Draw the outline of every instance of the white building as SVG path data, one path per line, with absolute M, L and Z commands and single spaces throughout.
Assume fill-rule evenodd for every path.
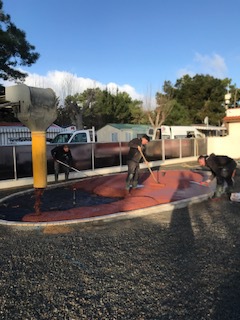
M 147 134 L 150 127 L 149 125 L 127 124 L 120 124 L 110 123 L 101 128 L 101 129 L 97 130 L 97 142 L 127 142 L 133 139 L 134 138 L 140 137 L 144 134 Z
M 31 133 L 30 129 L 25 126 L 20 122 L 9 123 L 5 122 L 0 122 L 0 145 L 4 145 L 23 144 L 27 144 L 31 143 Z M 57 133 L 58 133 L 63 129 L 57 125 L 53 124 L 47 129 L 46 133 L 46 137 L 48 141 L 55 137 Z
M 207 142 L 207 146 L 208 154 L 213 153 L 217 154 L 218 155 L 226 155 L 235 159 L 240 159 L 240 107 L 235 107 L 237 108 L 228 108 L 226 111 L 226 115 L 223 119 L 226 129 L 227 127 L 228 135 L 224 137 L 214 138 L 209 137 Z

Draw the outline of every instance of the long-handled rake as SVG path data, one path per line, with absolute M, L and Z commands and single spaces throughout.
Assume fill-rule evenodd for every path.
M 166 186 L 165 185 L 159 182 L 155 177 L 152 170 L 151 169 L 147 160 L 146 159 L 146 158 L 143 153 L 141 149 L 140 148 L 140 153 L 144 161 L 147 166 L 150 173 L 154 181 L 158 184 L 162 186 Z
M 74 170 L 76 172 L 80 173 L 85 176 L 89 178 L 90 177 L 92 176 L 88 175 L 85 173 L 65 163 L 59 160 L 55 160 L 62 165 L 63 165 L 69 168 L 70 169 Z M 98 176 L 102 176 L 102 174 L 95 172 L 94 174 Z
M 63 165 L 69 168 L 70 169 L 71 169 L 79 173 L 83 173 L 81 171 L 63 162 L 59 160 L 55 160 L 62 165 Z

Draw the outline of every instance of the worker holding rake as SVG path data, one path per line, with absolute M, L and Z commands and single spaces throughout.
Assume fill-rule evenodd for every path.
M 63 170 L 65 174 L 65 180 L 68 180 L 70 168 L 70 166 L 72 162 L 72 156 L 71 151 L 68 146 L 69 145 L 59 145 L 61 146 L 57 146 L 53 149 L 51 151 L 52 156 L 54 160 L 54 166 L 55 178 L 55 182 L 59 181 L 58 180 L 58 176 L 61 169 L 63 169 Z
M 139 164 L 143 157 L 143 152 L 145 151 L 145 147 L 147 143 L 148 143 L 150 139 L 148 135 L 144 134 L 141 138 L 135 138 L 130 141 L 128 145 L 130 147 L 127 159 L 128 171 L 127 177 L 126 180 L 126 190 L 128 190 L 132 187 L 134 189 L 139 187 L 138 182 L 140 165 Z

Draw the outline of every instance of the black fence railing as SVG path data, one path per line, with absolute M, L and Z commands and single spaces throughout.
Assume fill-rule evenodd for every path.
M 128 142 L 116 142 L 114 143 L 87 143 L 71 144 L 69 145 L 73 156 L 73 162 L 72 166 L 78 170 L 92 170 L 100 168 L 126 165 L 128 149 Z M 173 140 L 164 140 L 152 141 L 147 145 L 146 152 L 146 157 L 148 161 L 154 161 L 179 158 L 191 157 L 207 153 L 207 146 L 206 139 L 175 139 Z M 0 169 L 0 180 L 16 179 L 27 177 L 32 177 L 32 150 L 31 145 L 16 145 L 12 146 L 1 146 Z M 57 145 L 51 144 L 47 144 L 47 170 L 48 174 L 54 174 L 53 161 L 51 154 L 51 150 Z

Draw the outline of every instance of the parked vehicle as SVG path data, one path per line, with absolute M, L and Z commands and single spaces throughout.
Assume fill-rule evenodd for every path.
M 178 157 L 182 156 L 187 157 L 197 153 L 198 146 L 201 144 L 205 137 L 205 134 L 201 132 L 193 126 L 165 126 L 165 125 L 158 128 L 149 128 L 148 134 L 151 138 L 150 142 L 147 146 L 147 152 L 151 160 L 157 160 L 164 158 L 169 159 Z
M 149 129 L 149 136 L 153 139 L 151 140 L 164 139 L 175 139 L 194 138 L 201 138 L 205 137 L 205 135 L 199 131 L 199 130 L 192 126 L 166 126 L 164 125 L 160 127 L 153 129 L 154 128 Z
M 88 143 L 95 142 L 95 131 L 93 127 L 92 129 L 80 130 L 64 130 L 56 135 L 52 140 L 51 143 L 62 144 L 67 143 L 65 144 L 74 143 Z
M 163 125 L 157 128 L 151 128 L 148 130 L 148 134 L 151 138 L 152 140 L 167 139 L 175 139 L 196 138 L 204 138 L 210 136 L 222 136 L 226 135 L 227 128 L 223 127 L 216 126 L 206 125 L 208 126 L 202 125 L 180 126 L 169 126 Z
M 79 158 L 81 153 L 82 163 L 92 158 L 93 163 L 94 161 L 94 166 L 99 167 L 104 167 L 110 165 L 119 165 L 121 159 L 127 155 L 128 150 L 128 146 L 118 142 L 114 143 L 97 143 L 95 140 L 95 132 L 94 127 L 92 129 L 78 130 L 64 130 L 57 134 L 51 142 L 51 144 L 69 144 L 74 158 L 75 159 Z M 76 166 L 81 165 L 76 163 Z

